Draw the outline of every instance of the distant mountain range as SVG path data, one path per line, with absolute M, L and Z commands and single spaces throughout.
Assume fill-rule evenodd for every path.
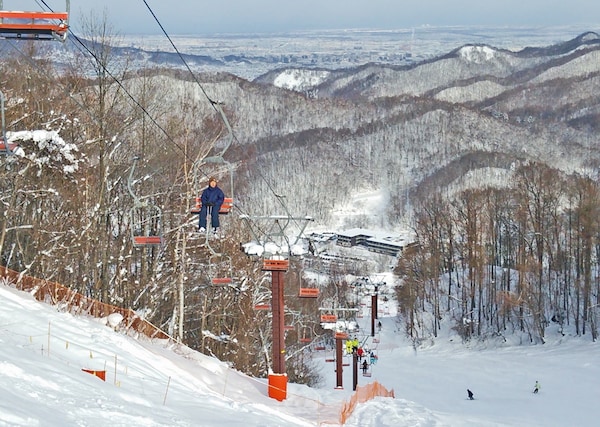
M 276 85 L 303 94 L 307 103 L 321 105 L 318 114 L 328 119 L 318 125 L 307 123 L 305 128 L 268 136 L 256 142 L 257 146 L 278 144 L 287 147 L 285 157 L 259 150 L 272 161 L 260 164 L 265 168 L 279 162 L 301 161 L 302 157 L 313 159 L 306 166 L 309 185 L 292 193 L 301 194 L 310 193 L 310 188 L 326 188 L 326 194 L 335 194 L 333 212 L 341 205 L 353 206 L 353 194 L 369 188 L 386 191 L 383 219 L 376 217 L 373 221 L 393 226 L 408 211 L 412 198 L 435 191 L 450 191 L 473 186 L 506 185 L 516 165 L 537 160 L 563 172 L 597 176 L 600 158 L 597 148 L 600 98 L 596 88 L 600 82 L 600 37 L 595 32 L 586 32 L 573 39 L 545 47 L 526 48 L 515 52 L 483 44 L 467 44 L 435 58 L 404 66 L 373 64 L 339 70 L 319 70 L 290 67 L 271 71 L 256 79 L 256 83 L 268 86 Z M 364 206 L 364 216 L 344 221 L 369 222 L 369 206 Z M 283 108 L 289 117 L 297 117 L 294 108 Z M 300 209 L 307 198 L 295 207 Z M 311 207 L 320 202 L 310 200 Z
M 319 223 L 341 227 L 397 227 L 405 221 L 415 200 L 434 191 L 452 191 L 485 185 L 506 185 L 516 164 L 536 160 L 564 172 L 596 176 L 600 165 L 600 153 L 597 148 L 600 113 L 600 37 L 596 32 L 585 32 L 574 38 L 542 47 L 528 47 L 515 51 L 480 43 L 468 43 L 444 53 L 420 61 L 413 57 L 401 64 L 371 62 L 352 67 L 332 68 L 281 63 L 264 57 L 271 67 L 255 79 L 249 80 L 225 73 L 201 77 L 208 90 L 223 102 L 234 128 L 236 143 L 226 155 L 238 165 L 236 177 L 241 206 L 256 213 L 270 213 L 281 203 L 273 194 L 285 196 L 286 206 L 293 214 L 312 215 Z M 134 69 L 146 65 L 182 69 L 182 60 L 176 53 L 143 50 L 133 47 L 115 47 L 112 52 L 119 61 Z M 256 61 L 232 52 L 228 57 L 218 57 L 185 53 L 183 58 L 196 72 L 204 66 L 223 67 Z M 54 60 L 64 64 L 77 49 L 75 44 L 66 49 L 54 44 L 46 44 L 37 54 L 51 53 Z M 196 85 L 187 75 L 165 72 L 172 85 Z M 371 191 L 380 194 L 380 205 L 375 207 L 356 195 Z
M 514 51 L 529 46 L 551 46 L 558 40 L 570 39 L 584 31 L 578 27 L 514 28 L 507 27 L 425 27 L 391 30 L 338 30 L 267 34 L 218 34 L 213 36 L 171 35 L 171 39 L 190 67 L 197 72 L 226 72 L 251 80 L 274 69 L 292 66 L 297 67 L 329 70 L 350 68 L 370 63 L 389 65 L 408 65 L 436 58 L 462 45 L 474 43 L 484 43 Z M 113 47 L 113 52 L 128 59 L 131 68 L 162 66 L 181 69 L 186 67 L 165 35 L 121 35 L 108 33 L 103 36 L 89 36 L 90 39 L 102 40 Z M 46 43 L 35 46 L 59 61 L 66 60 L 65 56 L 84 51 L 80 43 L 89 43 L 83 34 L 70 34 L 66 44 Z

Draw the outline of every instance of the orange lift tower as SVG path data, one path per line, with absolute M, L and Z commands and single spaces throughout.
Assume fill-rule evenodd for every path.
M 63 42 L 66 40 L 68 29 L 68 21 L 70 6 L 70 0 L 66 0 L 66 12 L 25 11 L 7 11 L 3 9 L 3 0 L 0 0 L 0 37 L 5 38 L 44 40 L 58 40 Z
M 239 217 L 246 221 L 253 236 L 255 246 L 262 246 L 262 271 L 271 271 L 272 279 L 272 295 L 271 299 L 272 321 L 272 357 L 272 369 L 273 373 L 269 373 L 268 380 L 268 396 L 282 402 L 287 396 L 287 378 L 285 362 L 286 353 L 285 344 L 285 327 L 284 276 L 289 267 L 289 257 L 294 255 L 294 248 L 298 243 L 311 217 L 273 216 L 253 216 L 243 215 Z M 301 230 L 290 238 L 289 233 L 292 225 L 296 225 Z

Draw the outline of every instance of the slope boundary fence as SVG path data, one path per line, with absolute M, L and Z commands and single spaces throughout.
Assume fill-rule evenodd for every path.
M 13 283 L 16 289 L 28 292 L 37 300 L 53 305 L 62 305 L 66 311 L 77 314 L 85 314 L 97 318 L 105 317 L 118 312 L 123 316 L 122 324 L 129 330 L 133 330 L 152 339 L 175 340 L 163 331 L 138 315 L 131 309 L 122 308 L 104 303 L 86 296 L 58 283 L 25 275 L 0 265 L 0 276 Z
M 388 390 L 376 381 L 375 381 L 364 386 L 358 386 L 349 401 L 343 403 L 340 413 L 340 424 L 344 425 L 354 410 L 357 404 L 366 402 L 377 397 L 390 397 L 395 398 L 394 391 L 393 390 Z

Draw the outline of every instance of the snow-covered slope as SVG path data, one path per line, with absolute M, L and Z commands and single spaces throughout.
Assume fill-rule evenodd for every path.
M 60 312 L 54 307 L 36 301 L 29 295 L 0 283 L 0 297 L 2 301 L 0 343 L 0 425 L 5 426 L 195 426 L 295 426 L 336 425 L 342 402 L 352 395 L 352 368 L 343 367 L 343 389 L 334 389 L 336 382 L 334 364 L 325 362 L 333 350 L 307 352 L 326 380 L 320 389 L 289 384 L 288 399 L 282 402 L 267 398 L 265 381 L 244 376 L 215 359 L 176 345 L 137 339 L 112 330 L 107 319 L 91 319 Z M 450 330 L 443 331 L 435 344 L 424 342 L 414 348 L 397 327 L 395 305 L 389 300 L 380 304 L 382 331 L 370 337 L 370 317 L 364 307 L 359 340 L 378 353 L 378 362 L 371 368 L 372 378 L 358 376 L 358 386 L 374 380 L 395 391 L 396 398 L 378 398 L 357 406 L 347 426 L 521 426 L 596 426 L 598 417 L 594 410 L 598 389 L 600 347 L 589 340 L 549 333 L 547 345 L 538 346 L 490 340 L 484 345 L 464 345 L 456 340 Z M 81 370 L 106 371 L 105 382 Z M 540 380 L 543 389 L 536 395 L 531 393 L 535 380 Z M 475 401 L 466 400 L 466 387 L 475 393 Z

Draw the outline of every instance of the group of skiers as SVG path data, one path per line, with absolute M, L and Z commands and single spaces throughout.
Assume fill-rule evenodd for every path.
M 363 372 L 364 375 L 368 372 L 369 364 L 367 361 L 367 357 L 365 357 L 365 358 L 361 365 Z M 375 355 L 373 351 L 371 351 L 369 355 L 369 359 L 370 365 L 372 365 L 376 364 L 377 360 L 377 356 Z M 360 356 L 358 360 L 361 360 Z
M 536 380 L 533 391 L 534 394 L 537 394 L 539 391 L 541 387 L 540 383 Z M 467 389 L 468 397 L 469 400 L 474 400 L 474 396 L 473 392 L 469 389 Z
M 346 354 L 356 354 L 364 374 L 368 371 L 369 365 L 374 365 L 377 361 L 377 355 L 371 350 L 367 347 L 360 346 L 360 342 L 356 336 L 351 339 L 347 339 L 345 343 L 346 349 Z

